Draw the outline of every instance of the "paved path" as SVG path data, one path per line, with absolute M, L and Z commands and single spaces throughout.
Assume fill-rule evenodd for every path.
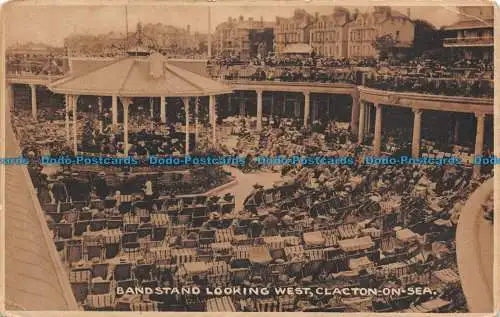
M 250 193 L 253 189 L 253 185 L 258 183 L 266 188 L 270 188 L 273 184 L 281 179 L 281 174 L 267 171 L 261 171 L 250 173 L 244 173 L 240 170 L 236 168 L 232 167 L 225 167 L 225 170 L 229 172 L 234 176 L 237 181 L 235 185 L 227 187 L 219 191 L 212 192 L 214 193 L 212 194 L 223 195 L 226 193 L 234 193 L 236 196 L 236 203 L 235 210 L 239 211 L 243 209 L 243 203 L 245 199 Z
M 493 310 L 493 242 L 494 237 L 493 232 L 493 225 L 483 218 L 483 212 L 480 205 L 485 202 L 488 196 L 493 189 L 493 180 L 491 179 L 474 192 L 463 208 L 460 217 L 456 235 L 457 247 L 457 261 L 463 290 L 466 297 L 469 310 L 470 313 L 491 313 Z

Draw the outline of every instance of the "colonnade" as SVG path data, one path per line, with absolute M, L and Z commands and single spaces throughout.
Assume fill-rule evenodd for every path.
M 375 110 L 373 149 L 375 155 L 380 155 L 382 142 L 383 104 L 374 103 L 373 106 L 364 100 L 360 101 L 358 93 L 351 94 L 353 100 L 351 114 L 351 129 L 353 134 L 357 134 L 359 143 L 363 143 L 366 133 L 372 129 L 372 109 Z M 76 107 L 78 95 L 66 95 L 66 104 L 65 125 L 67 142 L 70 143 L 70 130 L 69 113 L 72 109 L 73 117 L 72 128 L 74 152 L 77 153 L 77 114 Z M 411 153 L 413 157 L 420 157 L 421 134 L 423 109 L 413 106 L 413 128 Z M 484 128 L 485 112 L 475 112 L 476 123 L 476 132 L 474 156 L 481 156 L 484 144 Z M 209 98 L 209 122 L 212 128 L 212 143 L 216 144 L 216 98 L 212 94 Z M 128 145 L 128 117 L 129 107 L 132 103 L 132 98 L 120 97 L 124 111 L 124 143 Z M 263 100 L 264 89 L 256 89 L 257 99 L 257 130 L 262 130 Z M 311 91 L 303 89 L 304 101 L 304 126 L 308 126 L 310 120 L 311 106 Z M 186 118 L 185 127 L 186 135 L 185 153 L 189 154 L 189 97 L 183 97 Z M 36 121 L 37 113 L 37 107 L 36 84 L 30 84 L 31 90 L 31 108 L 32 116 Z M 118 96 L 113 95 L 111 109 L 113 126 L 118 125 Z M 165 124 L 167 107 L 166 97 L 160 97 L 160 120 Z M 198 138 L 199 110 L 198 100 L 196 100 L 195 113 L 195 138 Z M 7 84 L 7 99 L 11 101 L 9 106 L 13 105 L 14 94 L 12 84 Z M 478 176 L 480 172 L 480 165 L 474 165 L 473 172 L 474 176 Z M 101 114 L 103 110 L 102 98 L 98 97 L 98 106 Z M 150 102 L 150 111 L 153 115 L 153 103 Z M 125 145 L 124 153 L 128 154 L 128 149 Z M 453 134 L 457 135 L 458 124 Z
M 413 120 L 412 146 L 411 151 L 412 157 L 418 158 L 420 156 L 421 134 L 423 109 L 415 107 L 412 108 Z M 381 151 L 382 129 L 383 105 L 375 103 L 373 106 L 375 110 L 375 123 L 373 143 L 373 151 L 375 155 L 380 155 Z M 360 104 L 358 138 L 359 143 L 364 142 L 365 132 L 370 130 L 371 120 L 370 110 L 371 106 L 363 100 Z M 475 112 L 476 124 L 474 155 L 476 157 L 481 156 L 482 154 L 484 142 L 484 129 L 485 113 L 481 112 Z M 480 165 L 474 165 L 473 170 L 473 176 L 477 178 L 480 174 Z
M 351 94 L 353 101 L 352 105 L 351 124 L 351 129 L 353 134 L 357 133 L 358 128 L 359 112 L 359 97 L 357 93 Z M 256 89 L 257 100 L 256 123 L 256 127 L 258 131 L 262 131 L 263 104 L 263 93 L 266 91 L 263 89 Z M 309 125 L 311 118 L 311 94 L 312 92 L 308 90 L 305 90 L 301 92 L 304 96 L 304 103 L 303 124 L 305 128 Z M 319 111 L 317 103 L 313 103 L 314 107 L 313 117 L 317 118 Z M 240 114 L 244 114 L 244 109 L 241 109 L 245 106 L 242 101 L 240 104 Z M 296 107 L 295 112 L 296 113 L 300 112 Z M 274 106 L 274 103 L 271 104 Z

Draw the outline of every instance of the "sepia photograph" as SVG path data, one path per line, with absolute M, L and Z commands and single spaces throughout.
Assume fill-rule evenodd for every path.
M 57 4 L 14 1 L 3 5 L 4 85 L 0 160 L 4 234 L 4 307 L 5 311 L 259 312 L 422 313 L 492 313 L 494 309 L 494 166 L 500 163 L 494 152 L 494 18 L 497 8 L 487 2 L 473 5 L 398 6 L 367 2 L 362 6 L 296 2 L 286 5 L 203 2 L 184 4 Z

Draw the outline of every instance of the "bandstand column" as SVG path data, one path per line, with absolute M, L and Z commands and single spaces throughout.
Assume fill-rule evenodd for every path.
M 98 101 L 99 115 L 99 130 L 102 134 L 103 128 L 103 101 L 102 97 L 98 97 Z
M 217 115 L 217 109 L 216 96 L 213 96 L 213 117 L 212 134 L 212 141 L 215 146 L 216 143 L 216 133 Z
M 414 117 L 413 125 L 412 146 L 412 157 L 420 157 L 421 129 L 422 109 L 413 109 Z
M 312 104 L 312 112 L 311 121 L 313 122 L 317 120 L 318 120 L 318 102 L 317 98 L 314 98 Z
M 270 115 L 273 116 L 274 116 L 274 109 L 275 97 L 274 93 L 272 94 L 271 95 L 270 110 Z
M 372 107 L 370 104 L 366 103 L 365 104 L 365 126 L 364 131 L 368 133 L 371 133 L 371 115 Z
M 460 128 L 460 121 L 458 116 L 456 114 L 455 116 L 454 125 L 453 142 L 454 144 L 458 144 L 459 140 L 459 138 L 460 132 L 459 134 Z
M 351 124 L 350 122 L 351 128 L 351 133 L 354 135 L 359 132 L 359 128 L 360 114 L 359 96 L 357 92 L 352 94 L 352 101 L 351 120 Z
M 359 106 L 359 118 L 358 137 L 358 143 L 361 144 L 363 143 L 364 139 L 365 118 L 365 110 L 366 106 L 364 102 L 362 101 L 361 101 Z
M 199 99 L 200 101 L 199 97 L 196 97 L 195 102 L 195 143 L 196 145 L 199 139 Z
M 310 114 L 310 92 L 308 91 L 304 91 L 304 127 L 307 127 L 308 125 L 309 118 Z
M 186 156 L 189 155 L 189 99 L 188 97 L 184 97 L 183 100 L 185 112 L 185 154 Z
M 262 121 L 263 103 L 263 92 L 262 90 L 258 90 L 256 91 L 257 95 L 257 121 L 256 126 L 258 131 L 261 131 L 262 129 Z
M 484 126 L 485 114 L 483 113 L 477 113 L 475 114 L 476 118 L 476 136 L 474 152 L 474 157 L 478 157 L 482 156 L 483 151 L 484 135 Z M 475 165 L 477 164 L 473 165 L 473 178 L 478 178 L 480 175 L 481 165 Z
M 212 128 L 212 142 L 215 147 L 216 141 L 216 97 L 215 95 L 211 95 L 210 97 L 209 95 L 209 104 L 210 124 Z
M 112 124 L 115 128 L 118 122 L 118 97 L 115 95 L 113 95 L 112 98 Z
M 77 95 L 73 95 L 72 97 L 71 95 L 71 103 L 73 114 L 73 150 L 75 155 L 76 155 L 78 150 L 77 145 L 78 141 L 77 136 L 77 105 L 78 97 Z
M 127 156 L 128 154 L 129 136 L 128 132 L 129 128 L 129 122 L 128 118 L 129 112 L 129 107 L 132 102 L 132 98 L 121 98 L 121 99 L 123 106 L 123 121 L 124 141 L 124 146 L 123 151 L 124 149 L 124 155 Z
M 36 85 L 32 84 L 30 85 L 31 89 L 31 102 L 32 116 L 34 120 L 37 120 L 37 102 L 36 89 Z
M 246 115 L 246 110 L 245 99 L 242 97 L 240 100 L 239 111 L 239 115 L 242 116 Z
M 71 100 L 71 95 L 65 95 L 65 124 L 66 140 L 69 146 L 70 142 L 70 138 L 69 115 Z
M 166 123 L 166 98 L 163 96 L 161 96 L 160 99 L 160 118 L 162 123 Z
M 382 131 L 382 106 L 379 104 L 375 104 L 376 111 L 375 128 L 375 132 L 373 144 L 374 148 L 374 151 L 375 155 L 379 155 L 381 150 L 381 141 L 382 135 L 381 137 Z
M 149 98 L 150 117 L 153 118 L 154 118 L 154 98 Z

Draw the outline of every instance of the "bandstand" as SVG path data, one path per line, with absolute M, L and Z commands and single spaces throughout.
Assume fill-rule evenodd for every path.
M 120 101 L 123 107 L 123 131 L 124 155 L 128 155 L 129 145 L 129 107 L 134 104 L 134 98 L 160 98 L 160 119 L 162 123 L 166 123 L 167 113 L 166 97 L 182 98 L 185 114 L 185 155 L 189 154 L 189 122 L 189 102 L 191 98 L 209 97 L 209 119 L 212 130 L 212 142 L 216 145 L 216 111 L 215 96 L 232 93 L 232 87 L 172 65 L 160 53 L 151 53 L 145 50 L 135 50 L 129 52 L 127 56 L 99 65 L 77 73 L 70 71 L 69 75 L 52 83 L 49 88 L 52 92 L 66 95 L 66 111 L 65 118 L 66 140 L 70 145 L 72 133 L 74 154 L 78 152 L 77 121 L 77 101 L 80 96 L 93 96 L 97 97 L 100 115 L 103 113 L 103 102 L 102 97 L 111 97 L 112 126 L 116 128 L 118 124 L 118 105 Z M 198 125 L 199 103 L 195 101 L 195 139 L 198 138 Z M 72 111 L 72 132 L 71 134 L 69 112 Z

